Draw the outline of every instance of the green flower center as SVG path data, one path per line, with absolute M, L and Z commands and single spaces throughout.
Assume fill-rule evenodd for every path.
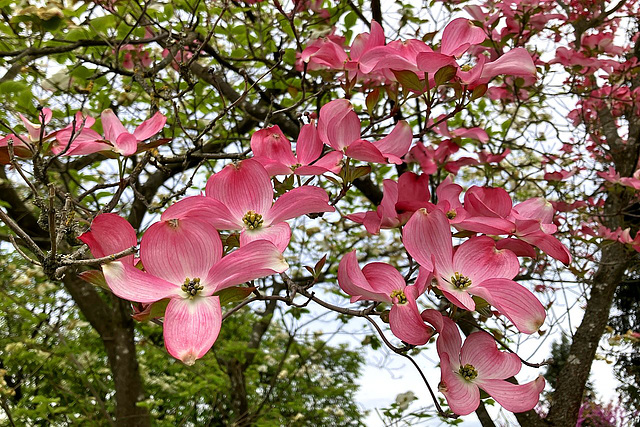
M 407 302 L 407 298 L 405 294 L 402 290 L 395 290 L 391 292 L 390 296 L 392 300 L 397 298 L 397 304 L 406 304 Z
M 446 214 L 446 215 L 449 220 L 452 220 L 456 218 L 457 214 L 457 213 L 455 209 L 450 209 Z
M 459 289 L 463 289 L 468 287 L 472 284 L 471 279 L 466 276 L 462 276 L 459 272 L 457 272 L 451 277 L 450 281 L 452 285 Z
M 187 277 L 184 283 L 181 287 L 182 291 L 188 295 L 189 299 L 193 299 L 199 292 L 203 290 L 203 286 L 200 283 L 200 278 L 191 279 Z
M 460 367 L 459 372 L 460 376 L 466 380 L 469 381 L 473 380 L 477 377 L 478 373 L 474 366 L 469 364 Z
M 253 230 L 258 228 L 262 226 L 264 222 L 262 215 L 258 214 L 250 209 L 244 216 L 242 220 L 248 229 Z

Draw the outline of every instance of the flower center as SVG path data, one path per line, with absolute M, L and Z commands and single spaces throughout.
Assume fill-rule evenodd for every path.
M 179 220 L 177 219 L 169 219 L 168 222 L 169 226 L 174 229 L 178 227 L 179 223 Z
M 460 67 L 462 71 L 468 72 L 469 71 L 473 68 L 472 65 L 468 64 L 464 64 L 464 65 Z
M 302 166 L 300 163 L 298 163 L 296 164 L 291 166 L 291 170 L 294 171 L 298 168 Z
M 451 277 L 450 281 L 455 287 L 459 289 L 463 289 L 468 287 L 472 284 L 471 279 L 465 276 L 461 276 L 459 272 L 455 272 L 455 274 Z
M 459 372 L 460 376 L 466 380 L 469 381 L 473 380 L 477 377 L 478 373 L 474 366 L 470 364 L 466 364 L 466 365 L 460 367 Z
M 449 220 L 452 220 L 456 218 L 457 214 L 457 213 L 455 209 L 450 209 L 446 214 L 446 215 Z
M 191 279 L 187 277 L 184 283 L 181 288 L 184 292 L 188 295 L 189 299 L 193 299 L 199 292 L 203 290 L 203 286 L 200 283 L 200 278 Z
M 391 292 L 390 296 L 392 300 L 396 299 L 397 300 L 396 304 L 406 304 L 407 302 L 407 298 L 405 294 L 402 290 L 395 290 Z
M 244 215 L 243 220 L 248 229 L 253 230 L 258 228 L 262 226 L 264 222 L 262 215 L 258 214 L 251 210 Z

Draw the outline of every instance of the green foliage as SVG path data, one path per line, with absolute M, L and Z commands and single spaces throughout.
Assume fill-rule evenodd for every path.
M 246 308 L 242 316 L 233 316 L 226 320 L 214 349 L 193 367 L 187 367 L 169 356 L 164 348 L 161 327 L 151 323 L 137 323 L 137 352 L 147 398 L 138 404 L 148 408 L 156 424 L 170 426 L 182 422 L 198 425 L 228 425 L 239 416 L 231 365 L 248 363 L 242 375 L 246 381 L 246 397 L 250 416 L 255 425 L 268 426 L 291 425 L 360 425 L 364 415 L 354 402 L 355 381 L 363 362 L 362 355 L 342 344 L 334 345 L 315 333 L 299 333 L 292 337 L 275 319 L 257 350 L 249 346 L 254 325 L 262 320 Z M 39 269 L 28 267 L 21 258 L 4 253 L 0 255 L 0 280 L 3 297 L 0 302 L 0 397 L 17 423 L 30 425 L 101 424 L 114 411 L 113 384 L 102 342 L 62 288 L 46 279 Z

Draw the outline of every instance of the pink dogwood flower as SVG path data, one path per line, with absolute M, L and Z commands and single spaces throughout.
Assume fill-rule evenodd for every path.
M 512 412 L 524 412 L 534 408 L 545 385 L 545 379 L 541 376 L 526 384 L 514 384 L 505 380 L 515 375 L 520 371 L 522 363 L 516 354 L 499 351 L 493 336 L 481 331 L 475 332 L 467 337 L 463 345 L 456 325 L 451 319 L 442 316 L 434 321 L 433 309 L 423 312 L 423 318 L 434 323 L 441 322 L 438 331 L 437 348 L 441 364 L 441 380 L 438 390 L 443 393 L 452 411 L 459 415 L 467 415 L 476 410 L 480 402 L 480 388 L 486 392 L 505 409 Z
M 341 167 L 342 153 L 333 151 L 320 158 L 324 146 L 318 135 L 314 122 L 302 126 L 296 145 L 296 156 L 291 152 L 291 144 L 283 133 L 278 125 L 256 131 L 251 138 L 251 146 L 255 159 L 262 164 L 271 176 L 292 174 L 301 175 L 319 175 L 329 172 L 338 173 Z
M 346 254 L 340 262 L 338 270 L 338 282 L 341 289 L 346 293 L 352 296 L 351 302 L 366 300 L 385 302 L 393 305 L 389 314 L 389 323 L 393 334 L 403 341 L 413 345 L 424 345 L 432 335 L 433 330 L 424 324 L 417 306 L 416 299 L 425 291 L 427 282 L 424 275 L 420 275 L 415 285 L 406 285 L 404 278 L 395 268 L 388 264 L 377 262 L 367 264 L 363 269 L 359 268 L 355 250 Z
M 408 252 L 422 267 L 432 272 L 437 282 L 437 287 L 449 301 L 461 308 L 472 311 L 476 309 L 472 294 L 484 299 L 512 322 L 520 332 L 530 334 L 538 330 L 546 318 L 546 313 L 543 306 L 529 290 L 512 280 L 518 274 L 520 265 L 515 254 L 508 250 L 497 250 L 494 240 L 486 236 L 473 237 L 460 245 L 454 253 L 450 226 L 446 214 L 437 208 L 428 214 L 426 209 L 417 210 L 406 225 L 403 232 L 403 241 Z
M 22 135 L 18 137 L 14 134 L 10 134 L 0 139 L 0 164 L 6 164 L 10 163 L 8 147 L 10 139 L 13 145 L 14 155 L 18 157 L 28 157 L 31 153 L 31 148 L 26 144 L 40 142 L 42 128 L 49 123 L 52 117 L 52 111 L 48 108 L 42 108 L 42 110 L 37 112 L 38 122 L 37 124 L 30 121 L 21 114 L 19 116 L 23 123 L 27 131 L 27 135 Z M 42 133 L 42 139 L 43 141 L 51 137 L 54 133 Z
M 361 212 L 347 215 L 350 220 L 364 225 L 367 231 L 372 234 L 378 234 L 381 228 L 385 229 L 396 228 L 406 223 L 406 222 L 417 209 L 424 207 L 430 206 L 429 177 L 427 174 L 417 175 L 411 172 L 405 172 L 399 177 L 397 182 L 389 179 L 383 181 L 383 198 L 376 211 Z
M 366 162 L 381 163 L 389 163 L 402 164 L 401 158 L 408 152 L 413 136 L 411 126 L 404 120 L 398 122 L 390 134 L 378 141 L 372 142 L 361 139 L 361 123 L 350 102 L 345 99 L 338 99 L 325 104 L 321 109 L 318 124 L 318 132 L 321 140 L 339 152 L 343 152 L 349 157 Z
M 196 219 L 185 220 L 173 219 L 154 223 L 144 234 L 140 246 L 140 256 L 145 272 L 134 267 L 132 255 L 101 265 L 107 283 L 115 295 L 127 300 L 142 303 L 152 303 L 169 298 L 164 318 L 163 331 L 167 352 L 189 366 L 204 355 L 214 343 L 220 331 L 222 316 L 219 297 L 214 294 L 220 290 L 252 280 L 285 271 L 288 267 L 280 251 L 269 241 L 257 241 L 238 249 L 223 257 L 222 244 L 217 232 L 211 225 Z M 103 257 L 137 245 L 136 232 L 126 220 L 114 214 L 101 214 L 95 218 L 89 231 L 80 236 L 80 240 L 86 243 L 95 257 Z
M 159 112 L 141 124 L 131 133 L 126 129 L 111 109 L 105 109 L 101 115 L 104 138 L 89 128 L 96 121 L 90 118 L 83 119 L 83 126 L 79 125 L 76 119 L 76 131 L 71 125 L 57 133 L 58 144 L 56 149 L 63 152 L 66 156 L 92 153 L 109 149 L 124 156 L 130 156 L 138 151 L 140 143 L 156 135 L 164 126 L 167 118 Z M 74 139 L 68 149 L 64 151 L 73 135 Z M 78 127 L 81 131 L 77 133 Z
M 256 159 L 248 159 L 227 166 L 221 171 L 211 176 L 207 182 L 205 192 L 206 196 L 194 196 L 185 198 L 168 208 L 163 214 L 162 219 L 179 218 L 198 218 L 209 223 L 219 230 L 240 230 L 240 245 L 243 246 L 255 240 L 267 240 L 273 242 L 280 251 L 284 251 L 288 245 L 292 231 L 285 221 L 308 213 L 333 212 L 334 208 L 328 204 L 329 198 L 327 194 L 322 188 L 311 186 L 302 186 L 287 192 L 273 202 L 273 188 L 268 172 Z

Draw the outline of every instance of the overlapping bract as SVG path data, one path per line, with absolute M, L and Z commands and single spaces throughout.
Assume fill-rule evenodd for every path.
M 223 289 L 265 276 L 285 271 L 288 267 L 280 251 L 270 242 L 264 240 L 253 242 L 222 257 L 222 243 L 216 230 L 208 224 L 196 219 L 183 220 L 173 219 L 155 223 L 144 233 L 140 246 L 140 260 L 145 268 L 143 272 L 135 266 L 133 256 L 103 264 L 102 268 L 106 281 L 113 293 L 124 299 L 142 303 L 153 303 L 169 298 L 163 325 L 165 344 L 169 353 L 187 364 L 192 364 L 209 350 L 217 338 L 221 325 L 222 317 L 219 297 L 213 294 Z M 90 248 L 95 257 L 100 257 L 119 252 L 137 244 L 135 231 L 127 221 L 114 214 L 102 214 L 95 218 L 89 231 L 80 237 Z

